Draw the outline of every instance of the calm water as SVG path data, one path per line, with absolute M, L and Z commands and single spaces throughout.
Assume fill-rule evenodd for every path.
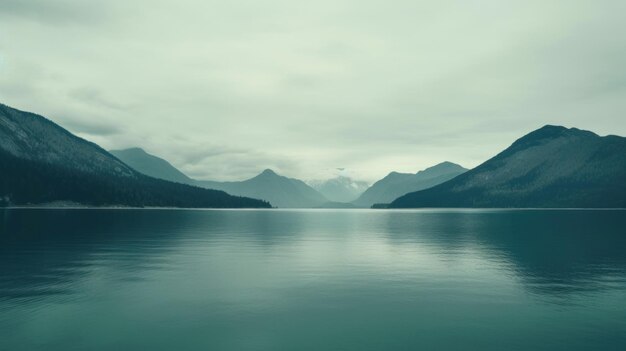
M 313 210 L 289 211 L 117 210 L 19 210 L 0 210 L 0 350 L 437 350 L 626 350 L 626 211 L 389 211 Z

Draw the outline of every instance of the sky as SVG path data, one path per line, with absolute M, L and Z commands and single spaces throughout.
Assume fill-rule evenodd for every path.
M 306 180 L 329 178 L 341 174 L 372 182 L 392 171 L 414 172 L 447 160 L 471 168 L 489 159 L 523 135 L 548 123 L 591 130 L 601 135 L 626 133 L 626 1 L 544 1 L 292 0 L 150 0 L 0 0 L 0 103 L 46 116 L 76 134 L 109 149 L 137 147 L 164 158 L 190 176 L 200 179 L 242 180 L 270 167 L 281 174 Z

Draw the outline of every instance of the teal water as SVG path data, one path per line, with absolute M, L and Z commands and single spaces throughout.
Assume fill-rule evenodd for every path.
M 13 209 L 0 211 L 0 350 L 450 350 L 626 350 L 626 211 L 546 210 L 433 210 L 411 211 L 340 210 L 72 210 Z

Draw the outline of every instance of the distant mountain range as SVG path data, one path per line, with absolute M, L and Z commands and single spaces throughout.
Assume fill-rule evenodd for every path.
M 104 206 L 160 206 L 189 207 L 270 207 L 269 203 L 254 199 L 228 195 L 224 191 L 209 190 L 153 178 L 138 172 L 95 144 L 74 135 L 44 117 L 31 113 L 25 112 L 0 104 L 0 205 L 28 205 L 61 202 L 77 204 Z
M 323 181 L 311 182 L 310 186 L 300 180 L 279 175 L 270 169 L 267 169 L 255 177 L 246 180 L 225 182 L 204 180 L 197 180 L 189 177 L 162 158 L 148 153 L 139 147 L 121 150 L 111 150 L 110 152 L 132 168 L 149 176 L 211 189 L 222 190 L 230 194 L 262 199 L 268 201 L 274 206 L 282 208 L 343 208 L 370 207 L 375 203 L 390 202 L 400 196 L 413 191 L 428 188 L 453 178 L 467 170 L 459 165 L 449 162 L 444 162 L 414 174 L 405 174 L 393 172 L 369 188 L 365 182 L 355 181 L 348 177 L 338 177 Z
M 526 208 L 530 207 L 547 208 L 551 207 L 594 208 L 626 207 L 626 138 L 615 136 L 601 137 L 589 131 L 548 125 L 530 133 L 516 141 L 509 147 L 494 157 L 475 168 L 449 181 L 428 189 L 407 194 L 391 202 L 389 208 L 426 207 L 515 207 Z
M 340 176 L 323 181 L 315 181 L 309 182 L 310 185 L 327 199 L 332 202 L 339 203 L 350 203 L 359 197 L 364 191 L 368 189 L 369 185 L 367 182 L 354 180 L 349 177 L 343 176 Z M 349 207 L 349 205 L 343 205 L 343 207 Z
M 435 207 L 555 207 L 626 208 L 626 138 L 615 136 L 600 137 L 592 132 L 557 126 L 546 126 L 528 134 L 491 159 L 469 171 L 454 163 L 444 162 L 414 174 L 391 173 L 364 191 L 366 184 L 344 177 L 311 183 L 316 189 L 299 180 L 282 176 L 269 169 L 252 178 L 241 181 L 222 182 L 192 179 L 166 161 L 137 148 L 107 152 L 97 145 L 76 136 L 42 116 L 22 111 L 0 104 L 0 206 L 63 203 L 103 206 L 216 207 L 275 207 L 328 208 L 377 207 L 396 208 Z
M 206 188 L 223 190 L 230 194 L 264 199 L 271 202 L 274 206 L 284 208 L 300 208 L 319 207 L 328 201 L 325 197 L 302 181 L 300 180 L 279 175 L 269 169 L 267 169 L 258 175 L 247 180 L 241 181 L 222 182 L 212 181 L 197 181 L 197 184 Z
M 177 169 L 164 159 L 150 154 L 139 148 L 133 148 L 122 150 L 114 150 L 110 152 L 127 164 L 142 173 L 153 177 L 198 186 L 209 189 L 222 190 L 232 195 L 243 196 L 261 199 L 268 201 L 274 206 L 282 208 L 292 208 L 297 207 L 302 208 L 321 207 L 328 201 L 325 197 L 302 181 L 282 176 L 269 169 L 250 179 L 239 181 L 224 182 L 192 179 Z
M 357 199 L 353 203 L 358 206 L 363 207 L 369 207 L 378 203 L 388 203 L 403 195 L 411 192 L 429 188 L 449 180 L 467 171 L 468 170 L 457 164 L 449 162 L 444 162 L 415 173 L 404 173 L 392 172 L 382 179 L 376 182 Z

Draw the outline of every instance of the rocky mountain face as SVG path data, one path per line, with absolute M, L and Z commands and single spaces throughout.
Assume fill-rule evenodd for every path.
M 136 172 L 126 165 L 95 144 L 78 137 L 49 120 L 36 114 L 25 112 L 0 104 L 0 150 L 19 159 L 48 164 L 61 164 L 65 167 L 88 173 L 113 175 L 128 177 L 136 176 Z
M 520 207 L 561 208 L 565 207 L 586 208 L 611 207 L 626 207 L 626 138 L 615 136 L 601 137 L 589 131 L 548 125 L 530 133 L 514 142 L 511 146 L 479 166 L 449 181 L 429 189 L 411 193 L 394 200 L 388 207 L 395 208 L 420 207 Z
M 231 196 L 221 191 L 214 191 L 153 178 L 138 172 L 95 144 L 76 136 L 44 117 L 31 113 L 25 112 L 0 104 L 0 205 L 28 205 L 63 202 L 86 205 L 105 206 L 239 207 L 270 207 L 267 202 L 253 199 Z

